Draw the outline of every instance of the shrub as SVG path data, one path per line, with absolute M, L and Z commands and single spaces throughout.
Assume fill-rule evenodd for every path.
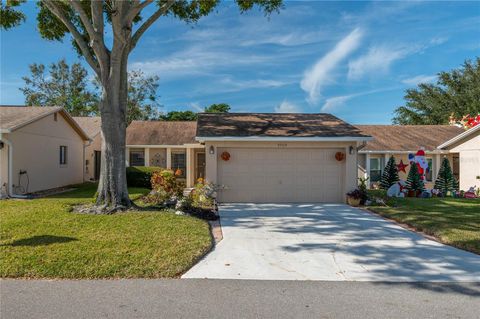
M 194 188 L 189 195 L 190 202 L 192 206 L 196 207 L 209 208 L 213 207 L 214 201 L 213 195 L 216 191 L 216 187 L 213 183 L 209 183 L 202 179 L 199 179 L 195 185 Z
M 351 191 L 346 194 L 347 196 L 352 198 L 355 199 L 361 199 L 363 195 L 361 191 L 357 189 L 356 189 L 352 191 Z
M 183 195 L 184 184 L 176 179 L 177 177 L 174 171 L 166 169 L 162 170 L 156 171 L 152 174 L 151 179 L 151 184 L 152 192 L 146 196 L 145 201 L 150 203 L 159 204 L 163 204 L 168 201 L 175 198 L 179 198 Z
M 130 166 L 132 167 L 127 167 L 126 171 L 127 181 L 127 185 L 130 187 L 140 187 L 147 188 L 151 189 L 151 178 L 154 172 L 160 171 L 163 169 L 159 167 Z

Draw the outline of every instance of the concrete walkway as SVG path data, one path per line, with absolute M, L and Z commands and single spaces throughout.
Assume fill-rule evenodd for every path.
M 276 280 L 314 280 L 383 281 L 396 282 L 400 281 L 447 282 L 455 281 L 480 282 L 480 256 L 432 241 L 372 214 L 349 206 L 336 204 L 232 204 L 220 206 L 221 223 L 224 238 L 211 253 L 186 273 L 183 278 L 259 279 Z
M 240 280 L 73 280 L 49 281 L 27 280 L 0 280 L 0 318 L 11 319 L 47 318 L 51 319 L 102 318 L 240 318 L 244 319 L 257 318 L 337 318 L 382 318 L 478 318 L 478 306 L 480 298 L 480 284 L 454 283 L 386 283 L 353 282 L 252 281 Z

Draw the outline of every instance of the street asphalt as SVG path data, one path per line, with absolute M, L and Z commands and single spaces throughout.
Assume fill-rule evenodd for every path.
M 480 318 L 480 283 L 391 283 L 373 282 L 297 281 L 221 280 L 198 279 L 149 280 L 80 280 L 76 281 L 6 280 L 0 281 L 0 315 L 2 319 L 19 318 L 23 319 L 32 318 L 170 318 L 351 318 Z

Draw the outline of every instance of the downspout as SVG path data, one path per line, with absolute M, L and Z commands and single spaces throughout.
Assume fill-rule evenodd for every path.
M 4 141 L 8 146 L 8 183 L 7 196 L 11 198 L 14 198 L 27 199 L 31 197 L 27 195 L 20 195 L 14 194 L 12 181 L 13 183 L 13 145 L 11 141 L 2 136 L 0 136 L 2 141 Z

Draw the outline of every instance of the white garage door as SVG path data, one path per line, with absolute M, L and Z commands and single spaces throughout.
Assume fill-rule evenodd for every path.
M 220 202 L 255 202 L 259 203 L 298 202 L 344 202 L 344 190 L 345 160 L 340 162 L 335 159 L 335 153 L 344 150 L 340 149 L 280 149 L 228 148 L 218 148 L 218 154 L 227 151 L 231 156 L 229 162 L 218 158 L 218 183 L 226 188 L 221 190 L 218 197 Z

